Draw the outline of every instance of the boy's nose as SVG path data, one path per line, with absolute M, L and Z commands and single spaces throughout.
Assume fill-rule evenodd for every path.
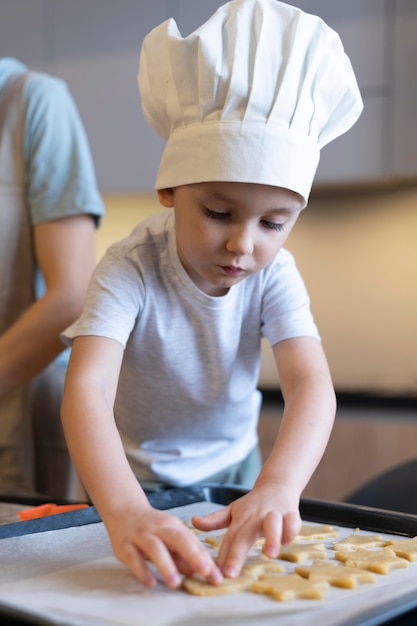
M 252 254 L 253 250 L 253 239 L 249 228 L 247 227 L 242 226 L 233 228 L 229 235 L 226 245 L 227 250 L 239 256 L 247 255 L 248 254 Z

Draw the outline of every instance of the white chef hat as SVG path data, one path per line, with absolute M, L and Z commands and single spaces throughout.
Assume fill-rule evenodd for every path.
M 234 0 L 222 6 L 197 30 L 183 39 L 174 20 L 169 19 L 151 31 L 144 40 L 141 52 L 138 80 L 144 114 L 153 128 L 166 142 L 154 188 L 159 189 L 200 182 L 217 181 L 256 183 L 284 187 L 299 193 L 307 203 L 322 147 L 349 129 L 360 115 L 363 105 L 353 70 L 337 33 L 326 25 L 320 18 L 277 0 Z

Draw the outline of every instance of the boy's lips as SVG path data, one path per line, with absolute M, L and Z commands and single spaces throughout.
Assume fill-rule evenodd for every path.
M 229 276 L 235 277 L 240 275 L 240 274 L 244 272 L 243 268 L 232 266 L 221 266 L 221 269 Z

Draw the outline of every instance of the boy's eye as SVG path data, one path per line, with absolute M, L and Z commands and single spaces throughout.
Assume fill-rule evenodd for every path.
M 205 214 L 211 219 L 220 220 L 226 220 L 230 218 L 231 214 L 226 211 L 215 211 L 206 207 L 204 207 Z M 271 221 L 264 219 L 259 221 L 263 228 L 274 231 L 283 231 L 285 227 L 285 224 Z
M 208 217 L 212 219 L 223 220 L 228 218 L 230 214 L 226 212 L 220 212 L 211 210 L 206 207 L 205 212 Z
M 280 231 L 284 230 L 285 225 L 283 223 L 279 223 L 273 222 L 266 220 L 262 220 L 262 225 L 267 229 L 278 231 Z

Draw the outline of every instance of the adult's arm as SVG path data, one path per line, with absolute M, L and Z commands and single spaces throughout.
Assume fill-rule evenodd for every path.
M 88 285 L 95 263 L 95 249 L 94 245 L 95 227 L 93 218 L 89 215 L 76 215 L 47 222 L 34 226 L 34 243 L 37 260 L 45 281 L 46 289 L 44 295 L 31 306 L 0 338 L 0 396 L 29 380 L 53 360 L 65 347 L 59 337 L 60 333 L 79 316 L 82 310 Z

